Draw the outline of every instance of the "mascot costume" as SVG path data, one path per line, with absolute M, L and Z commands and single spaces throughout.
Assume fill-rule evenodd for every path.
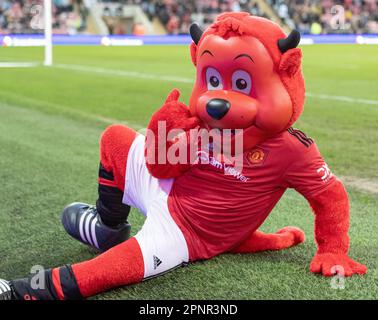
M 310 265 L 310 272 L 331 276 L 336 265 L 343 268 L 345 276 L 366 273 L 366 267 L 349 258 L 349 203 L 345 188 L 326 165 L 314 141 L 292 126 L 301 114 L 304 105 L 305 89 L 301 66 L 302 51 L 297 47 L 301 36 L 294 30 L 287 36 L 278 25 L 266 19 L 251 16 L 247 13 L 224 13 L 204 32 L 194 23 L 189 30 L 193 41 L 190 47 L 191 58 L 197 72 L 189 107 L 179 101 L 179 91 L 175 89 L 168 96 L 164 104 L 151 118 L 146 137 L 123 125 L 114 125 L 107 128 L 102 135 L 100 144 L 99 197 L 95 206 L 75 202 L 65 208 L 62 215 L 62 223 L 69 234 L 86 245 L 99 249 L 102 253 L 94 259 L 75 264 L 46 270 L 42 288 L 32 287 L 32 274 L 28 278 L 0 282 L 1 299 L 80 299 L 92 296 L 110 289 L 139 282 L 197 260 L 208 259 L 225 252 L 250 253 L 268 250 L 282 250 L 304 242 L 304 233 L 296 227 L 285 227 L 269 235 L 258 230 L 287 188 L 293 188 L 307 199 L 315 215 L 315 237 L 318 249 Z M 165 161 L 171 151 L 185 150 L 191 142 L 190 132 L 195 129 L 229 131 L 234 142 L 241 135 L 243 142 L 241 148 L 242 165 L 238 167 L 226 162 L 222 154 L 212 155 L 212 142 L 200 148 L 198 161 Z M 127 221 L 131 205 L 147 216 L 144 225 L 134 237 L 130 237 L 130 226 Z M 169 137 L 171 130 L 180 133 Z M 165 131 L 160 128 L 160 123 L 165 123 Z

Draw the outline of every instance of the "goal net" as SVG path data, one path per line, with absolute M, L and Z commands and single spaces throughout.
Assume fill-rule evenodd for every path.
M 20 1 L 6 0 L 0 1 L 0 67 L 25 67 L 41 65 L 51 66 L 53 61 L 52 46 L 52 0 L 25 0 Z

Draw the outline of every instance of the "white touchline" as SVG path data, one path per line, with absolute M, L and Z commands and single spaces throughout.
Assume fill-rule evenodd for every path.
M 137 123 L 129 122 L 129 121 L 110 118 L 101 116 L 101 115 L 87 113 L 76 109 L 70 108 L 66 106 L 49 102 L 43 100 L 26 97 L 21 97 L 25 101 L 34 104 L 44 105 L 49 107 L 60 111 L 64 111 L 70 114 L 100 122 L 104 123 L 108 125 L 115 124 L 123 124 L 128 126 L 139 132 L 145 129 L 145 127 Z M 9 103 L 0 102 L 0 107 L 7 108 L 11 108 L 13 109 L 18 108 L 22 108 L 22 107 Z
M 189 84 L 193 84 L 194 80 L 190 78 L 171 76 L 158 75 L 158 74 L 143 73 L 134 71 L 118 70 L 96 67 L 82 65 L 62 64 L 56 64 L 52 67 L 63 69 L 81 72 L 86 72 L 114 76 L 133 78 L 145 79 L 162 81 L 184 83 Z M 360 98 L 356 98 L 345 96 L 332 95 L 322 94 L 307 92 L 306 97 L 327 100 L 331 100 L 340 101 L 348 103 L 358 103 L 370 105 L 378 105 L 378 100 L 372 100 Z
M 143 73 L 134 71 L 118 70 L 96 67 L 80 65 L 62 64 L 55 64 L 54 67 L 64 69 L 82 72 L 87 72 L 108 75 L 124 77 L 136 78 L 145 79 L 158 80 L 171 82 L 188 83 L 193 83 L 193 79 L 181 77 L 172 76 L 168 76 L 155 74 Z
M 40 63 L 34 62 L 0 62 L 0 68 L 24 68 L 33 67 L 41 65 Z
M 372 105 L 378 105 L 378 100 L 372 100 L 360 98 L 355 98 L 346 96 L 342 96 L 322 94 L 316 94 L 308 92 L 306 94 L 307 97 L 320 99 L 340 101 L 350 103 L 358 103 Z

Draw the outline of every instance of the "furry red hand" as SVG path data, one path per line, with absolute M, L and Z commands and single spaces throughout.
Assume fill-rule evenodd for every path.
M 190 168 L 190 164 L 188 156 L 182 158 L 187 161 L 181 161 L 173 163 L 168 159 L 167 154 L 170 147 L 177 143 L 185 143 L 184 148 L 189 148 L 189 131 L 199 125 L 200 121 L 197 117 L 192 117 L 189 108 L 183 103 L 179 101 L 180 92 L 175 88 L 168 96 L 163 106 L 153 115 L 147 128 L 152 132 L 152 137 L 147 135 L 146 142 L 146 165 L 151 175 L 157 178 L 173 178 L 181 175 Z M 178 139 L 182 134 L 186 135 L 185 139 Z M 162 159 L 165 161 L 160 161 Z
M 332 276 L 336 274 L 343 275 L 347 277 L 351 276 L 354 274 L 365 274 L 367 271 L 367 267 L 357 262 L 350 258 L 345 254 L 340 254 L 324 253 L 322 254 L 316 254 L 313 259 L 310 265 L 310 271 L 314 273 L 319 273 L 325 276 Z
M 159 121 L 165 121 L 166 123 L 167 132 L 173 129 L 181 129 L 187 131 L 199 125 L 200 120 L 196 117 L 191 116 L 189 108 L 183 103 L 178 100 L 180 96 L 180 91 L 176 89 L 173 89 L 168 96 L 164 104 L 153 116 L 150 123 L 149 127 L 155 125 Z

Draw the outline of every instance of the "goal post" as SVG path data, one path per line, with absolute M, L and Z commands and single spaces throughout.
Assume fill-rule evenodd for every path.
M 45 54 L 44 61 L 44 65 L 47 66 L 51 66 L 53 62 L 52 41 L 52 0 L 44 0 L 44 31 L 45 45 L 44 56 Z

